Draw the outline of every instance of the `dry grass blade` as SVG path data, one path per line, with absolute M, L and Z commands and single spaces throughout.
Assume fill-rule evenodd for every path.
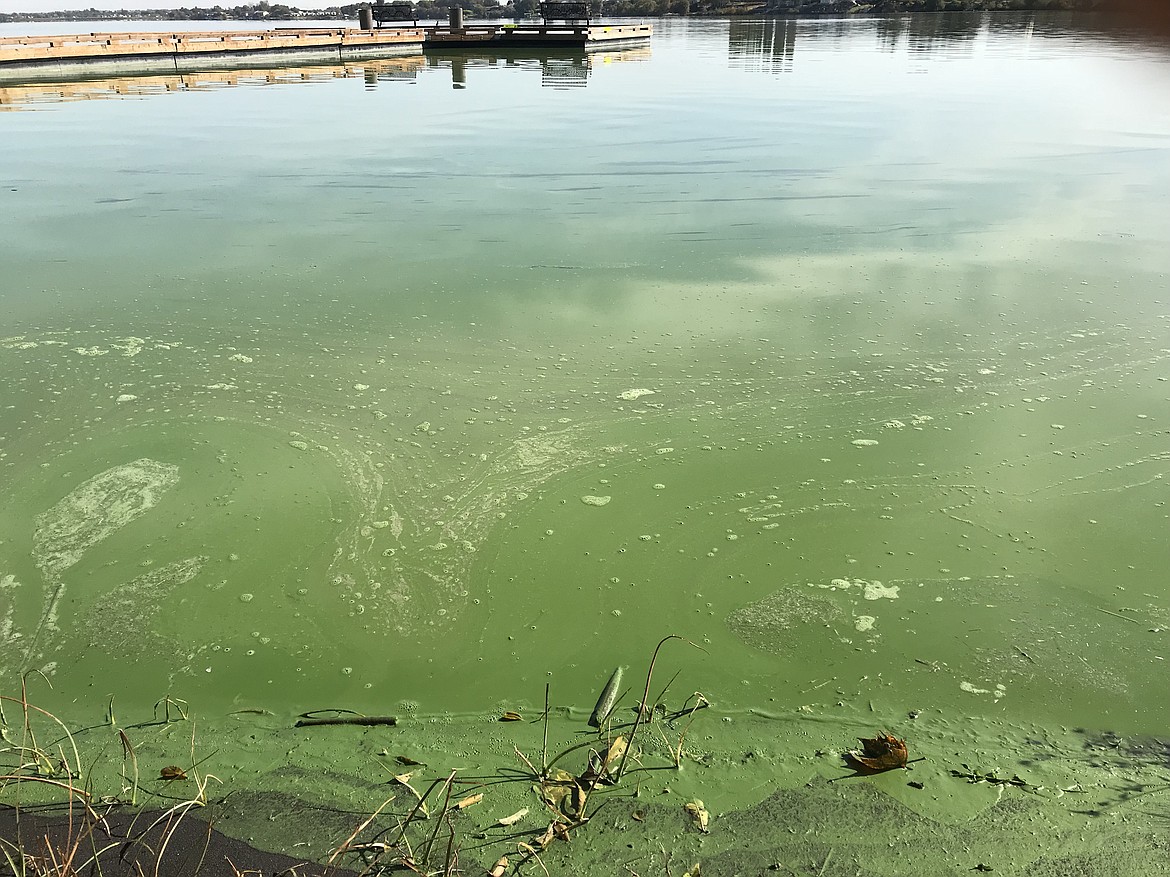
M 333 853 L 327 862 L 327 866 L 332 866 L 340 855 L 353 850 L 353 842 L 382 812 L 387 807 L 398 797 L 395 795 L 385 800 L 370 816 L 365 819 L 337 849 Z
M 423 852 L 422 859 L 424 864 L 429 863 L 432 848 L 439 831 L 443 824 L 442 820 L 436 820 L 436 825 L 429 838 Z M 457 771 L 453 769 L 444 782 L 445 790 L 444 802 L 442 812 L 444 815 L 448 813 L 453 784 Z
M 671 749 L 674 762 L 676 768 L 680 768 L 682 759 L 683 745 L 685 737 L 694 719 L 696 712 L 710 705 L 707 700 L 700 692 L 696 692 L 691 696 L 695 697 L 695 704 L 690 710 L 688 714 L 688 720 L 679 737 L 677 746 Z M 684 702 L 684 709 L 687 702 Z
M 139 783 L 139 768 L 134 748 L 124 730 L 118 728 L 118 733 L 123 749 L 122 775 L 123 783 L 123 792 L 125 792 L 125 784 L 126 778 L 125 771 L 127 759 L 131 762 L 133 771 L 133 780 L 131 788 L 131 804 L 136 806 Z

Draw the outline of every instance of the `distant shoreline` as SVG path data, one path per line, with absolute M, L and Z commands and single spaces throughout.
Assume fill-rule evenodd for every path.
M 812 18 L 866 15 L 950 12 L 1044 12 L 1099 11 L 1103 0 L 875 0 L 871 2 L 854 2 L 850 0 L 761 0 L 755 3 L 736 0 L 607 0 L 602 11 L 608 17 L 745 17 Z M 356 20 L 362 3 L 316 10 L 304 10 L 282 4 L 261 3 L 230 7 L 187 7 L 179 9 L 119 10 L 82 9 L 50 12 L 0 13 L 0 24 L 84 21 L 247 21 L 260 23 L 297 21 Z M 490 0 L 461 0 L 460 4 L 472 17 L 493 18 L 531 17 L 536 12 L 536 0 L 510 0 L 505 6 Z M 445 17 L 453 2 L 424 0 L 415 5 L 419 19 Z

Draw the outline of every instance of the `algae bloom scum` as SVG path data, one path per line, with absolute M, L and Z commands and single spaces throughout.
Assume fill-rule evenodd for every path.
M 6 243 L 0 345 L 0 671 L 71 726 L 110 729 L 106 778 L 120 789 L 175 765 L 193 779 L 211 772 L 254 808 L 224 809 L 223 823 L 276 847 L 299 842 L 251 819 L 273 795 L 373 813 L 370 784 L 388 783 L 413 808 L 432 781 L 455 803 L 480 792 L 446 779 L 519 770 L 528 782 L 450 812 L 478 832 L 545 831 L 548 800 L 578 816 L 609 789 L 648 796 L 592 825 L 576 860 L 556 832 L 538 849 L 581 866 L 629 843 L 648 874 L 658 842 L 713 869 L 927 874 L 943 850 L 953 872 L 1068 873 L 1091 867 L 1135 867 L 1154 830 L 1139 806 L 1163 779 L 1170 596 L 1165 585 L 1170 364 L 1165 277 L 1170 268 L 1170 63 L 1162 46 L 1067 15 L 937 15 L 819 20 L 663 20 L 649 48 L 564 57 L 433 59 L 224 77 L 6 89 L 0 100 L 1 239 Z M 857 740 L 898 740 L 896 768 L 838 783 Z M 910 866 L 827 819 L 834 812 L 883 827 L 924 857 Z M 319 818 L 309 853 L 323 861 L 357 823 Z M 298 715 L 324 710 L 396 723 L 293 728 Z M 649 654 L 670 633 L 697 645 L 664 649 L 643 703 Z M 1125 855 L 1108 863 L 1084 836 L 1086 819 Z

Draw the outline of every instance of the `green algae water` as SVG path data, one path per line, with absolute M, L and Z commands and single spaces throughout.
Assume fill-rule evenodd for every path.
M 998 830 L 1007 858 L 952 862 L 956 874 L 984 862 L 1008 873 L 1051 860 L 1047 842 L 983 822 L 958 840 L 937 826 L 993 817 L 1005 787 L 957 777 L 977 748 L 987 772 L 1057 771 L 1048 787 L 1123 800 L 1104 773 L 1165 765 L 1170 614 L 1167 472 L 1170 468 L 1170 54 L 1138 39 L 1092 34 L 1075 18 L 954 15 L 842 21 L 662 21 L 650 47 L 579 56 L 454 57 L 89 90 L 89 100 L 48 88 L 6 92 L 0 122 L 0 474 L 0 665 L 12 695 L 27 670 L 40 702 L 79 724 L 99 722 L 109 705 L 141 719 L 166 695 L 187 702 L 237 785 L 304 796 L 357 795 L 333 775 L 381 774 L 373 750 L 424 752 L 433 769 L 511 758 L 511 739 L 491 722 L 505 709 L 539 716 L 548 684 L 559 733 L 575 740 L 613 667 L 629 666 L 623 708 L 639 701 L 651 650 L 668 633 L 691 641 L 664 646 L 654 687 L 710 700 L 691 734 L 702 757 L 676 785 L 739 828 L 701 842 L 730 873 L 781 845 L 802 812 L 883 805 L 914 842 L 949 849 Z M 881 726 L 909 739 L 925 792 L 887 775 L 846 804 L 824 784 L 802 806 L 774 796 L 844 772 L 830 756 Z M 398 742 L 287 743 L 291 716 L 328 707 L 399 716 Z M 852 851 L 845 831 L 802 853 L 823 872 L 945 873 L 886 850 Z M 1082 833 L 1088 801 L 1030 806 L 1055 847 Z M 599 829 L 580 856 L 626 841 L 629 825 Z M 278 846 L 286 839 L 237 812 L 241 832 Z

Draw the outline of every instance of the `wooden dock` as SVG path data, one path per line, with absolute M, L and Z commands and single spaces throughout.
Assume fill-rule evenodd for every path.
M 545 24 L 507 24 L 425 27 L 424 50 L 458 51 L 493 50 L 511 48 L 571 49 L 589 51 L 649 43 L 653 29 L 648 24 L 628 25 L 576 24 Z
M 0 83 L 59 81 L 116 74 L 162 74 L 323 62 L 344 64 L 352 61 L 420 54 L 425 35 L 422 28 L 298 29 L 244 32 L 100 33 L 0 38 Z

